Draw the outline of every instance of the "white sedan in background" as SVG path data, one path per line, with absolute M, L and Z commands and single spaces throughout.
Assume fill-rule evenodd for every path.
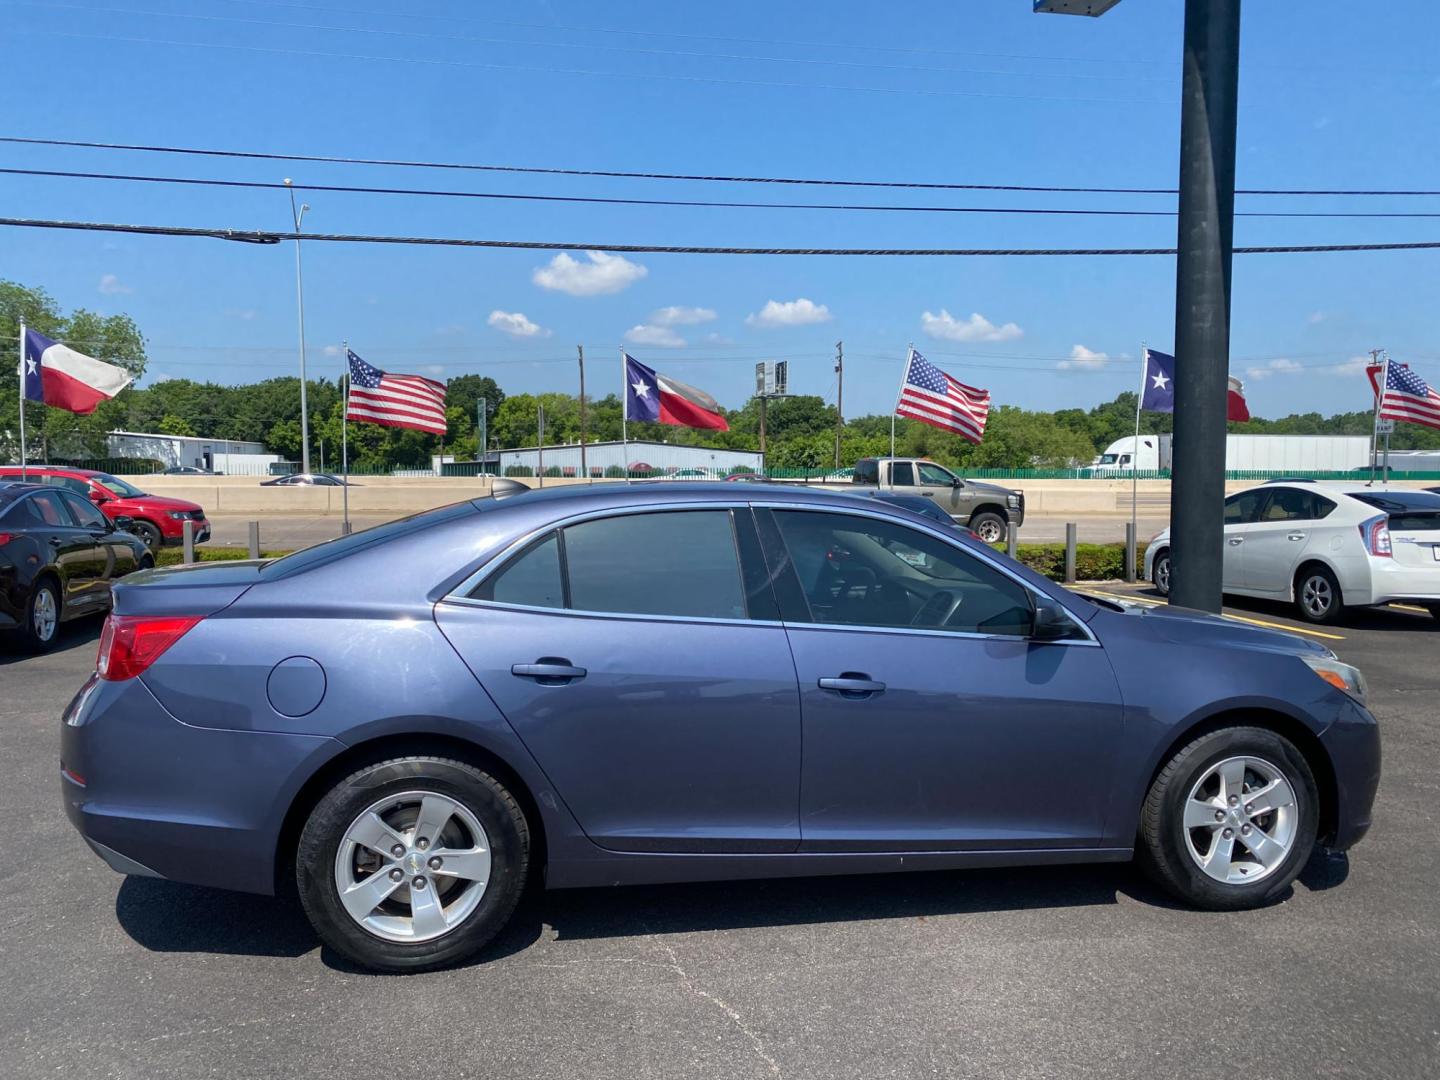
M 1422 605 L 1440 619 L 1440 494 L 1418 491 L 1372 488 L 1355 484 L 1294 481 L 1261 485 L 1225 498 L 1222 589 L 1225 593 L 1294 602 L 1302 618 L 1322 624 L 1337 619 L 1344 607 L 1369 606 L 1402 601 Z M 1169 594 L 1171 583 L 1170 533 L 1168 529 L 1153 537 L 1145 553 L 1144 574 L 1164 596 Z

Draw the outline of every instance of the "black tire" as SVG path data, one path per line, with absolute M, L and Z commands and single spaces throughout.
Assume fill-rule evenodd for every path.
M 453 965 L 475 954 L 506 925 L 523 891 L 528 872 L 530 843 L 528 825 L 518 802 L 502 783 L 481 770 L 457 760 L 417 755 L 386 761 L 365 767 L 338 782 L 314 807 L 302 831 L 296 852 L 296 884 L 305 913 L 323 942 L 348 959 L 368 969 L 397 973 L 413 973 Z M 339 898 L 335 864 L 346 829 L 369 807 L 391 794 L 426 792 L 447 796 L 473 814 L 485 830 L 491 858 L 490 877 L 476 907 L 464 920 L 438 937 L 417 943 L 391 942 L 364 929 L 346 910 Z
M 1005 540 L 1008 533 L 1008 525 L 1005 519 L 1001 515 L 988 511 L 974 515 L 969 522 L 969 528 L 979 536 L 981 540 L 987 543 L 997 543 Z
M 1167 762 L 1153 782 L 1142 809 L 1137 854 L 1143 868 L 1162 888 L 1186 903 L 1205 910 L 1243 910 L 1263 906 L 1276 900 L 1287 890 L 1310 857 L 1316 841 L 1319 819 L 1319 795 L 1313 774 L 1303 755 L 1289 740 L 1266 728 L 1230 727 L 1205 734 L 1182 748 Z M 1192 789 L 1211 767 L 1227 759 L 1243 756 L 1261 759 L 1275 767 L 1294 791 L 1298 817 L 1292 847 L 1281 863 L 1254 882 L 1229 884 L 1210 877 L 1191 855 L 1183 826 L 1184 807 Z M 1241 850 L 1242 841 L 1236 838 L 1236 850 Z
M 158 527 L 148 521 L 135 521 L 130 528 L 131 533 L 140 538 L 152 554 L 160 551 L 163 545 L 163 537 Z
M 24 625 L 21 629 L 21 639 L 26 650 L 32 653 L 43 653 L 53 648 L 60 635 L 61 620 L 63 612 L 61 591 L 55 579 L 47 575 L 37 581 L 27 602 Z M 47 595 L 55 613 L 54 622 L 48 636 L 44 636 L 37 630 L 35 616 L 37 606 L 41 603 L 42 594 Z
M 1317 624 L 1330 624 L 1339 620 L 1343 607 L 1343 596 L 1337 581 L 1328 568 L 1318 564 L 1311 564 L 1302 568 L 1295 578 L 1295 604 L 1300 617 L 1306 621 Z
M 1156 556 L 1152 564 L 1152 583 L 1159 594 L 1163 596 L 1169 596 L 1171 585 L 1171 555 L 1167 549 Z

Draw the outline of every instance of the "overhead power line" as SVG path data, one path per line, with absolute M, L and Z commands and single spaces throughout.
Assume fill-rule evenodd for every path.
M 587 251 L 650 254 L 691 254 L 714 255 L 957 257 L 1159 256 L 1177 254 L 1174 248 L 811 248 L 657 245 L 352 234 L 341 234 L 109 223 L 2 217 L 0 226 L 182 237 L 202 237 L 258 244 L 276 244 L 286 241 L 324 242 L 524 250 Z M 1234 254 L 1267 254 L 1419 250 L 1440 250 L 1440 241 L 1380 243 L 1236 246 Z
M 546 167 L 270 152 L 14 136 L 0 136 L 0 143 L 242 159 L 541 175 L 703 182 L 929 190 L 994 191 L 1045 193 L 1168 195 L 1179 194 L 1177 188 L 967 183 L 756 176 L 742 175 L 630 171 L 559 167 Z M 1237 189 L 1236 194 L 1274 196 L 1440 196 L 1440 189 L 1303 189 L 1255 188 Z
M 372 195 L 462 198 L 481 200 L 661 207 L 872 212 L 944 213 L 979 215 L 1142 217 L 1176 217 L 1175 210 L 1033 207 L 1007 207 L 761 202 L 577 196 L 344 185 L 309 184 L 89 172 L 64 170 L 0 168 L 0 175 L 6 175 L 263 190 L 285 190 Z M 1440 211 L 1401 212 L 1387 211 L 1236 211 L 1236 217 L 1273 218 L 1352 218 L 1369 219 L 1440 218 Z

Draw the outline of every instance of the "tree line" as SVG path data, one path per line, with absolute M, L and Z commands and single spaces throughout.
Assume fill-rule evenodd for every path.
M 124 391 L 86 417 L 33 405 L 26 411 L 32 454 L 56 460 L 106 457 L 105 433 L 118 429 L 258 442 L 289 461 L 300 459 L 299 379 L 280 377 L 236 386 L 172 378 Z M 583 430 L 580 400 L 565 393 L 507 394 L 492 377 L 468 374 L 448 379 L 445 439 L 418 432 L 352 422 L 348 434 L 351 466 L 359 471 L 429 466 L 431 455 L 441 450 L 463 461 L 478 458 L 481 402 L 487 414 L 488 449 L 534 446 L 537 438 L 537 408 L 544 406 L 547 445 L 579 442 Z M 1090 409 L 1071 408 L 1048 412 L 1003 405 L 991 409 L 984 441 L 976 446 L 952 434 L 903 418 L 896 421 L 896 451 L 904 456 L 925 456 L 954 468 L 1063 468 L 1087 462 L 1116 439 L 1133 434 L 1136 394 L 1129 391 Z M 0 364 L 11 373 L 17 368 L 18 321 L 142 376 L 148 360 L 143 335 L 127 315 L 102 316 L 80 308 L 67 314 L 43 291 L 0 280 Z M 767 461 L 771 467 L 824 469 L 835 464 L 836 407 L 811 394 L 769 401 L 765 422 Z M 695 430 L 636 421 L 627 425 L 630 439 L 749 450 L 759 449 L 761 401 L 752 397 L 741 409 L 724 410 L 730 431 Z M 322 445 L 327 468 L 339 468 L 343 403 L 339 380 L 318 379 L 307 382 L 312 457 L 318 462 Z M 1373 414 L 1360 411 L 1325 416 L 1309 413 L 1229 425 L 1232 432 L 1369 435 Z M 841 465 L 889 452 L 891 417 L 886 414 L 848 418 L 841 427 Z M 586 441 L 618 440 L 621 435 L 622 403 L 615 394 L 585 401 L 583 424 Z M 18 383 L 14 378 L 0 379 L 0 460 L 14 460 L 18 454 Z M 1440 431 L 1398 424 L 1393 449 L 1440 449 Z M 1170 414 L 1145 414 L 1146 432 L 1170 432 Z

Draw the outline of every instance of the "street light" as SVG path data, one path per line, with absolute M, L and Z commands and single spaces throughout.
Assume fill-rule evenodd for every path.
M 301 248 L 299 236 L 304 213 L 310 209 L 309 204 L 300 204 L 297 209 L 291 177 L 283 180 L 289 195 L 296 238 L 295 243 L 297 298 L 299 333 L 300 410 L 302 444 L 301 451 L 301 473 L 310 474 L 310 460 L 308 430 L 306 355 Z

